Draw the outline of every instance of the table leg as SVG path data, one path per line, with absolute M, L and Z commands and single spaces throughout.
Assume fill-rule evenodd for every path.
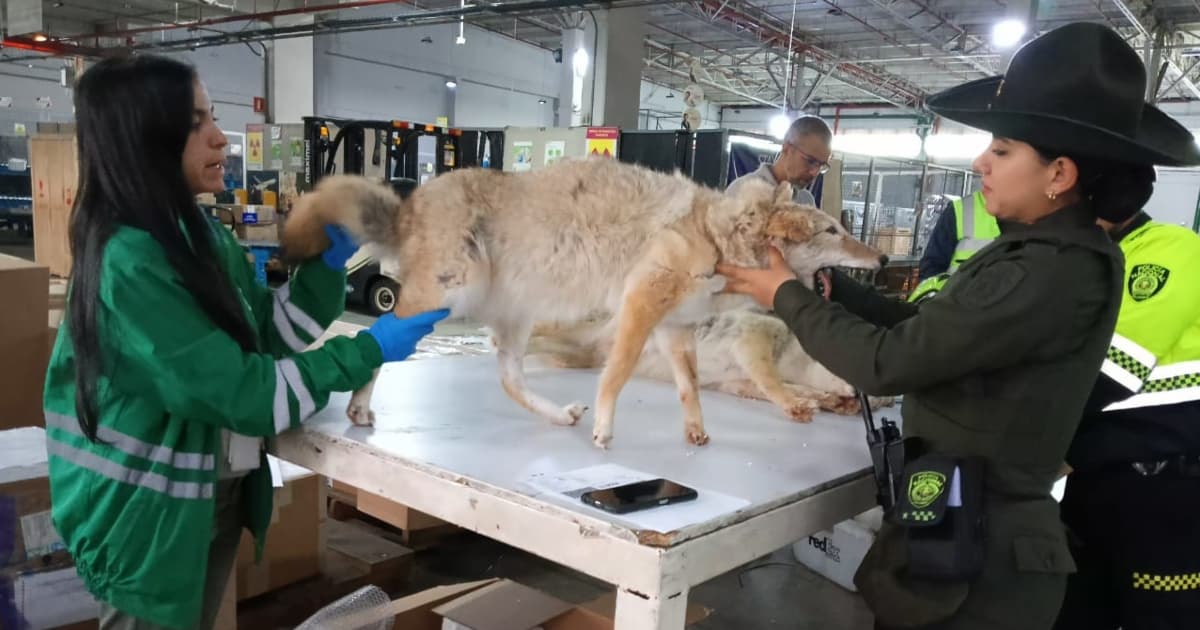
M 623 587 L 619 587 L 616 606 L 615 621 L 615 630 L 684 630 L 689 591 L 685 588 L 672 593 L 666 593 L 648 596 Z

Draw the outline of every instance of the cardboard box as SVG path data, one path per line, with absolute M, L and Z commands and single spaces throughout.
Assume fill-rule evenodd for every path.
M 47 317 L 49 298 L 49 271 L 47 266 L 0 253 L 0 301 L 4 306 L 0 310 L 0 356 L 5 358 L 0 364 L 0 430 L 26 426 L 44 426 L 43 405 L 44 378 L 49 355 L 46 351 Z
M 868 512 L 837 524 L 830 530 L 822 530 L 793 544 L 793 553 L 797 561 L 851 592 L 858 592 L 852 579 L 875 538 L 878 525 L 872 530 L 872 512 Z
M 9 550 L 5 556 L 0 558 L 0 567 L 15 570 L 68 566 L 72 564 L 61 539 L 53 527 L 50 510 L 51 506 L 45 430 L 39 427 L 25 427 L 0 431 L 0 503 L 13 506 L 11 514 L 0 513 L 0 518 L 11 519 L 6 523 L 0 523 L 0 535 L 7 537 L 0 541 L 0 550 Z
M 878 228 L 873 239 L 874 246 L 886 255 L 909 255 L 912 249 L 913 237 L 911 228 Z
M 261 563 L 255 565 L 253 537 L 247 531 L 243 532 L 236 565 L 238 601 L 256 596 L 319 574 L 322 543 L 321 528 L 323 524 L 322 493 L 319 475 L 285 462 L 280 462 L 284 486 L 276 488 L 272 516 Z
M 39 630 L 63 627 L 94 627 L 98 612 L 96 601 L 86 589 L 77 574 L 73 562 L 51 520 L 51 502 L 48 475 L 45 431 L 38 426 L 0 431 L 0 505 L 12 506 L 12 510 L 0 510 L 0 549 L 7 552 L 0 560 L 0 583 L 13 585 L 12 600 L 17 616 L 29 624 L 30 630 Z
M 42 630 L 97 627 L 100 608 L 97 601 L 87 590 L 83 582 L 78 576 L 74 564 L 64 568 L 48 569 L 22 573 L 12 576 L 13 596 L 16 611 L 28 630 Z
M 325 521 L 325 554 L 322 574 L 335 585 L 363 582 L 377 586 L 389 592 L 400 591 L 411 575 L 414 555 L 411 550 L 389 539 L 383 530 L 361 521 L 350 521 L 342 522 L 333 519 Z
M 407 532 L 447 525 L 447 522 L 370 492 L 360 489 L 356 489 L 356 506 L 359 511 L 379 519 L 391 525 Z M 340 487 L 346 487 L 342 483 Z
M 234 228 L 238 239 L 249 241 L 272 243 L 278 242 L 279 234 L 279 227 L 275 224 L 257 225 L 239 224 Z

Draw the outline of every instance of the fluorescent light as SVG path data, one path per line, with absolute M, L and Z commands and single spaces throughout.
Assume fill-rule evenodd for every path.
M 833 137 L 832 149 L 838 152 L 879 157 L 914 158 L 920 154 L 921 148 L 921 139 L 916 133 L 905 133 L 890 132 L 880 133 L 868 133 L 860 131 L 838 134 Z
M 586 50 L 582 47 L 577 49 L 573 56 L 572 63 L 573 70 L 576 76 L 580 77 L 584 76 L 587 72 L 589 64 L 589 56 Z
M 780 113 L 770 119 L 768 127 L 770 134 L 778 139 L 783 140 L 792 122 L 792 121 L 785 113 Z
M 973 159 L 987 149 L 991 141 L 991 135 L 984 133 L 939 133 L 928 136 L 925 140 L 925 150 L 929 157 L 944 159 Z
M 992 39 L 994 44 L 1000 48 L 1010 48 L 1020 42 L 1026 32 L 1026 26 L 1023 21 L 1015 19 L 1005 19 L 994 25 L 992 33 Z
M 445 86 L 450 89 L 455 89 L 457 86 L 457 82 L 453 80 L 448 80 L 445 82 Z

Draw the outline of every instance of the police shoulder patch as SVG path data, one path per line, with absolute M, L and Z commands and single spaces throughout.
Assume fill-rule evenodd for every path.
M 922 509 L 932 504 L 941 494 L 945 487 L 946 477 L 942 473 L 934 471 L 921 471 L 911 474 L 908 491 L 908 498 L 913 507 Z
M 1026 266 L 1014 260 L 1001 260 L 985 267 L 966 280 L 959 294 L 959 302 L 970 308 L 985 308 L 1000 303 L 1026 279 Z
M 1129 274 L 1127 287 L 1130 297 L 1136 301 L 1142 301 L 1150 298 L 1159 293 L 1165 286 L 1171 272 L 1166 268 L 1156 264 L 1140 264 L 1132 267 Z

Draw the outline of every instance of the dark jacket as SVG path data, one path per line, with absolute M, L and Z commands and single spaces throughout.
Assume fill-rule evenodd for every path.
M 833 303 L 826 303 L 798 282 L 788 282 L 775 294 L 775 311 L 787 322 L 809 354 L 856 387 L 871 395 L 905 395 L 902 413 L 904 435 L 920 437 L 928 451 L 957 456 L 975 455 L 985 457 L 987 543 L 984 573 L 970 584 L 920 584 L 903 577 L 905 538 L 886 524 L 859 572 L 860 589 L 882 623 L 900 625 L 931 622 L 953 615 L 953 627 L 1049 629 L 1061 600 L 1066 574 L 1074 569 L 1051 490 L 1114 330 L 1120 300 L 1123 260 L 1120 251 L 1094 222 L 1094 215 L 1086 204 L 1065 208 L 1033 225 L 1003 224 L 1001 236 L 965 263 L 951 278 L 941 294 L 919 306 L 887 299 L 839 273 L 833 280 Z M 1023 607 L 1011 607 L 1013 594 L 1031 598 Z
M 948 271 L 956 248 L 958 244 L 957 225 L 952 201 L 947 203 L 937 219 L 919 263 L 918 274 L 918 282 Z

